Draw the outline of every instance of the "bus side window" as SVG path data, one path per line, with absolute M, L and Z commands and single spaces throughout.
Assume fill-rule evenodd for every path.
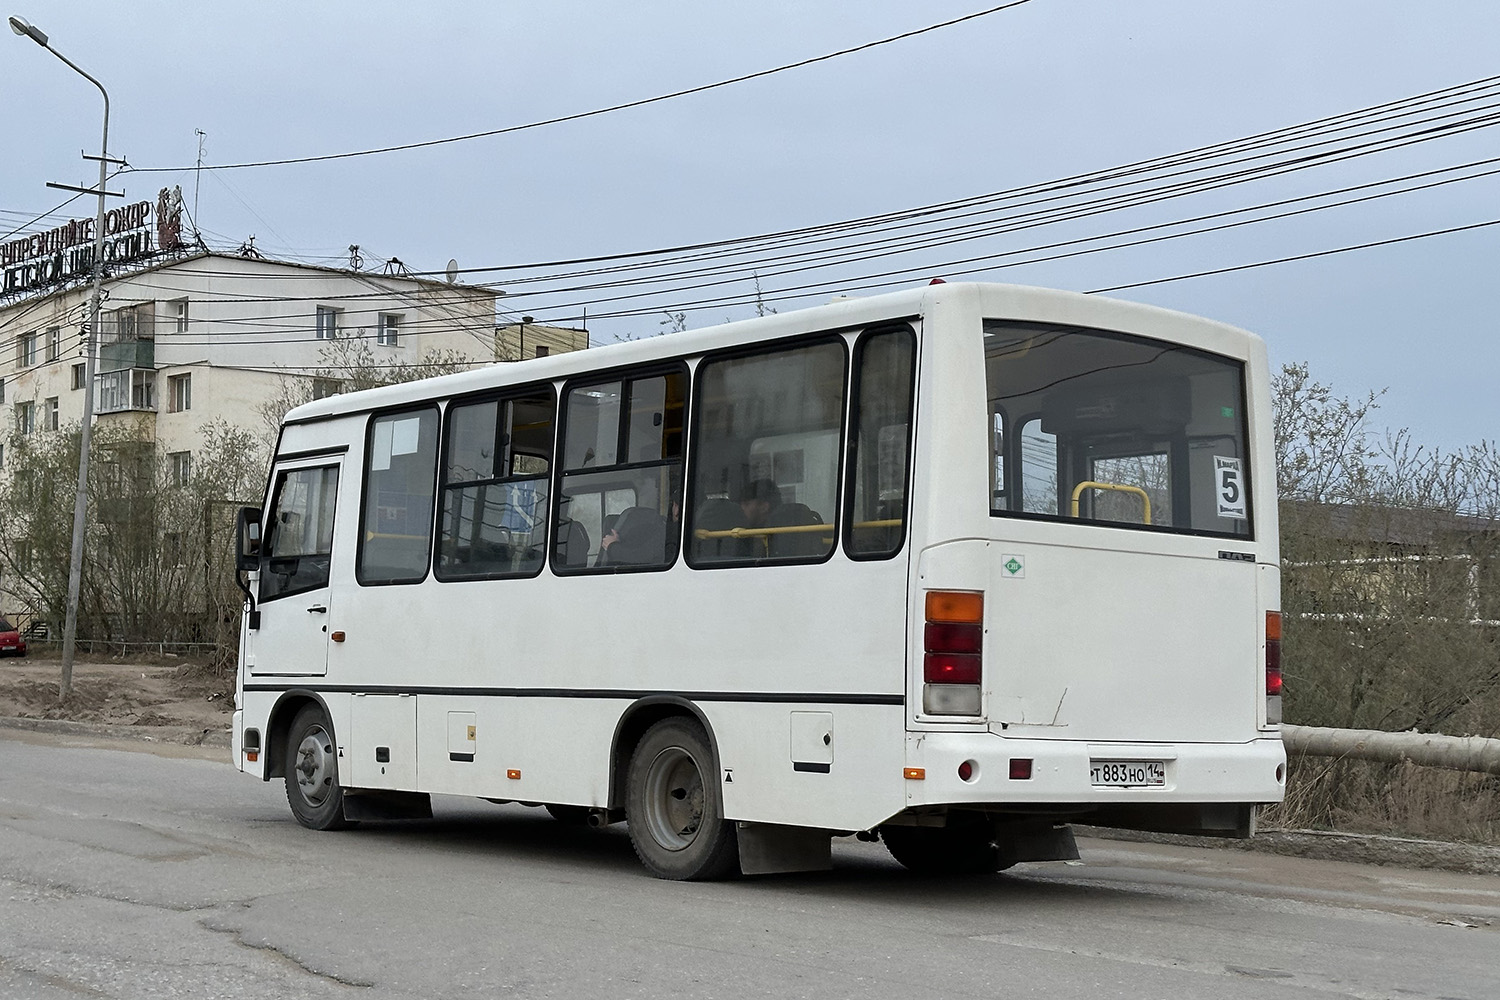
M 420 582 L 426 575 L 430 560 L 437 458 L 438 412 L 434 406 L 425 409 L 380 415 L 370 421 L 366 459 L 365 497 L 355 575 L 361 585 Z
M 699 369 L 693 482 L 689 489 L 689 563 L 696 567 L 743 564 L 750 561 L 811 562 L 827 558 L 834 548 L 845 388 L 846 350 L 843 338 L 829 338 L 705 360 Z
M 1012 499 L 1012 509 L 1055 516 L 1066 512 L 1066 498 L 1060 496 L 1059 469 L 1059 443 L 1056 435 L 1043 430 L 1042 419 L 1038 417 L 1025 421 L 1021 427 L 1019 436 L 1020 456 L 1020 496 Z
M 487 578 L 535 575 L 544 565 L 555 405 L 551 387 L 540 387 L 518 396 L 457 404 L 449 408 L 441 509 L 441 524 L 436 569 L 439 579 Z
M 853 413 L 851 494 L 846 532 L 846 550 L 852 558 L 885 558 L 897 554 L 904 541 L 909 480 L 915 341 L 910 328 L 865 333 L 857 347 L 855 365 L 856 400 Z
M 613 571 L 623 568 L 665 569 L 675 561 L 679 542 L 684 424 L 688 373 L 681 365 L 612 381 L 569 385 L 564 393 L 565 422 L 561 450 L 564 462 L 557 506 L 553 568 L 560 572 Z

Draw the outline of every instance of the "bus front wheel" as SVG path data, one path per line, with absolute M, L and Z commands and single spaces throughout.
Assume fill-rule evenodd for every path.
M 296 714 L 288 733 L 285 782 L 287 798 L 293 815 L 301 825 L 314 830 L 335 830 L 353 825 L 343 815 L 343 791 L 338 781 L 337 764 L 337 749 L 327 717 L 322 708 L 316 705 L 306 705 Z
M 738 849 L 734 824 L 723 817 L 721 804 L 714 781 L 713 758 L 706 734 L 700 726 L 686 719 L 674 718 L 658 722 L 646 732 L 632 755 L 627 776 L 626 809 L 630 839 L 640 861 L 654 876 L 674 880 L 707 880 L 728 876 L 738 868 Z
M 988 874 L 1012 867 L 1001 855 L 993 826 L 978 820 L 958 821 L 951 819 L 947 827 L 884 826 L 881 830 L 882 838 L 892 856 L 907 869 L 915 873 L 933 875 Z

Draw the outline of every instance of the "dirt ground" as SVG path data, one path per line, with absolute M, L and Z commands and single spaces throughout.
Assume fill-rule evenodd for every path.
M 0 717 L 64 721 L 87 726 L 115 735 L 134 736 L 172 743 L 227 745 L 233 707 L 233 670 L 218 672 L 204 664 L 183 659 L 117 660 L 79 659 L 74 662 L 71 693 L 67 699 L 60 699 L 61 661 L 54 655 L 0 658 Z

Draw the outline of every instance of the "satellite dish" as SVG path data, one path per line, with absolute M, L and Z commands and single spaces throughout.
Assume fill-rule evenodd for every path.
M 446 276 L 448 284 L 456 284 L 458 277 L 458 262 L 454 259 L 450 259 L 447 264 L 446 271 Z

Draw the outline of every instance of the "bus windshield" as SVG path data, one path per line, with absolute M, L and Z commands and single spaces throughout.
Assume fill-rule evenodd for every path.
M 984 323 L 987 395 L 989 405 L 992 515 L 1085 521 L 1119 527 L 1248 538 L 1252 537 L 1243 366 L 1239 361 L 1176 345 L 1102 330 L 990 320 Z

